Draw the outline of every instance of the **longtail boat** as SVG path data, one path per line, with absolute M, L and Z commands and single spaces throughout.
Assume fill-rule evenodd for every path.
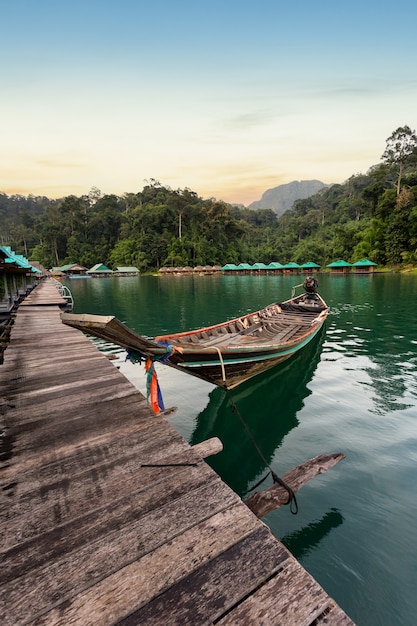
M 280 303 L 274 303 L 258 311 L 215 325 L 190 331 L 158 336 L 152 339 L 137 334 L 113 316 L 62 313 L 61 318 L 64 323 L 124 348 L 134 358 L 158 361 L 216 385 L 229 389 L 236 387 L 245 381 L 289 358 L 308 343 L 319 331 L 326 319 L 329 308 L 317 291 L 315 279 L 306 279 L 303 294 Z

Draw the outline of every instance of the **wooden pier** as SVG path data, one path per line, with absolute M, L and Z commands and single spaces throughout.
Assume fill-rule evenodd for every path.
M 0 552 L 0 621 L 4 626 L 35 625 L 161 625 L 188 624 L 313 626 L 354 624 L 232 490 L 227 487 L 196 451 L 181 437 L 163 416 L 154 416 L 143 396 L 82 333 L 61 323 L 59 306 L 63 302 L 51 280 L 39 285 L 19 307 L 0 371 Z

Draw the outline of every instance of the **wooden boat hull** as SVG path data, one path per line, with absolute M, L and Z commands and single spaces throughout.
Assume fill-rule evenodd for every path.
M 289 358 L 311 341 L 320 329 L 321 325 L 308 335 L 304 341 L 284 346 L 271 346 L 267 348 L 249 351 L 221 352 L 220 354 L 213 352 L 202 355 L 189 352 L 180 355 L 176 353 L 169 358 L 168 364 L 180 370 L 217 385 L 230 389 L 234 388 L 251 378 L 275 366 Z
M 315 300 L 305 300 L 301 297 L 292 299 L 280 304 L 276 303 L 259 311 L 213 326 L 191 331 L 161 336 L 151 339 L 137 334 L 112 316 L 78 315 L 63 313 L 61 317 L 64 323 L 123 347 L 130 353 L 132 360 L 150 358 L 202 379 L 216 385 L 231 389 L 266 370 L 273 367 L 289 358 L 313 339 L 323 325 L 328 313 L 328 307 L 318 294 Z

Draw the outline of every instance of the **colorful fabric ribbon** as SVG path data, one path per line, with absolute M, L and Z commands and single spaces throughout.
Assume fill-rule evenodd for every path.
M 154 361 L 159 361 L 162 363 L 166 363 L 170 355 L 174 352 L 183 353 L 182 349 L 175 347 L 164 342 L 158 342 L 166 348 L 166 352 L 162 355 L 150 357 L 132 350 L 127 350 L 126 360 L 129 360 L 133 363 L 141 363 L 145 360 L 145 369 L 147 376 L 146 387 L 147 385 L 147 399 L 155 414 L 159 414 L 160 412 L 165 410 L 165 408 L 154 365 Z
M 155 368 L 154 363 L 151 357 L 148 357 L 145 364 L 145 369 L 147 373 L 147 398 L 155 414 L 159 414 L 160 412 L 165 410 L 164 404 L 161 391 L 159 385 Z

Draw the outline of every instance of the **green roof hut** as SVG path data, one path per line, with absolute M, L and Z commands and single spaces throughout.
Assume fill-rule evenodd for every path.
M 268 266 L 268 271 L 275 273 L 281 272 L 282 274 L 283 268 L 284 267 L 281 263 L 277 262 L 270 262 Z
M 41 271 L 35 267 L 22 255 L 17 254 L 12 250 L 10 246 L 0 246 L 0 320 L 9 319 L 13 309 L 30 291 L 38 281 L 41 275 Z M 0 348 L 0 357 L 2 356 L 2 352 Z
M 65 275 L 69 276 L 74 275 L 85 275 L 87 271 L 87 268 L 79 264 L 75 263 L 71 264 L 69 264 L 54 268 L 53 267 L 53 271 L 56 270 L 59 272 L 61 272 Z
M 109 276 L 113 274 L 113 271 L 106 266 L 106 265 L 102 263 L 98 263 L 88 270 L 87 269 L 87 274 L 94 277 L 95 276 Z
M 117 266 L 116 270 L 116 274 L 119 276 L 136 276 L 140 274 L 140 273 L 139 269 L 135 266 Z
M 377 265 L 376 263 L 368 259 L 364 258 L 354 263 L 352 267 L 354 268 L 353 271 L 356 274 L 366 274 L 373 273 L 375 268 Z
M 258 262 L 253 265 L 253 270 L 257 271 L 258 272 L 265 272 L 269 269 L 267 265 L 265 263 L 261 262 Z
M 345 274 L 349 273 L 352 267 L 352 264 L 341 259 L 338 260 L 327 265 L 328 268 L 330 268 L 331 273 L 340 274 Z
M 284 274 L 298 274 L 300 270 L 300 266 L 299 264 L 294 262 L 289 262 L 291 263 L 288 263 L 283 266 L 283 270 Z
M 308 274 L 317 273 L 321 266 L 316 263 L 311 261 L 301 265 L 301 270 L 302 268 L 303 273 Z

